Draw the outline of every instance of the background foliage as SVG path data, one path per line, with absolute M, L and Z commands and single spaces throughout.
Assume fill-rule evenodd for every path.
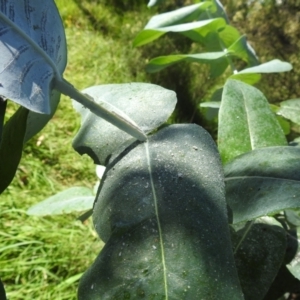
M 81 157 L 71 148 L 71 142 L 80 124 L 79 116 L 73 110 L 69 101 L 63 97 L 58 111 L 47 127 L 25 146 L 23 157 L 13 184 L 3 193 L 0 205 L 1 222 L 0 227 L 0 275 L 4 282 L 10 299 L 76 299 L 76 291 L 79 277 L 94 259 L 102 246 L 94 232 L 90 220 L 84 226 L 75 221 L 76 215 L 46 218 L 33 218 L 25 215 L 26 209 L 33 204 L 59 191 L 71 186 L 84 185 L 92 188 L 95 182 L 94 166 L 88 157 Z M 179 100 L 175 121 L 195 122 L 204 125 L 213 132 L 216 128 L 202 118 L 197 104 L 208 95 L 214 87 L 223 83 L 222 78 L 215 81 L 207 80 L 208 68 L 202 65 L 182 63 L 156 74 L 148 75 L 144 73 L 144 66 L 149 59 L 158 55 L 187 52 L 191 51 L 195 45 L 182 37 L 170 34 L 155 43 L 139 49 L 132 48 L 131 43 L 133 39 L 154 13 L 155 9 L 148 10 L 145 3 L 138 1 L 102 1 L 56 0 L 65 25 L 69 50 L 69 62 L 65 75 L 80 89 L 95 84 L 139 81 L 156 83 L 177 92 Z M 226 5 L 232 25 L 237 26 L 242 33 L 246 33 L 250 42 L 262 62 L 276 57 L 294 64 L 294 73 L 279 74 L 268 76 L 260 83 L 260 87 L 272 101 L 276 102 L 299 96 L 299 60 L 297 56 L 299 52 L 299 12 L 299 1 L 290 1 L 281 6 L 274 5 L 273 1 L 266 1 L 262 4 L 255 0 L 251 6 L 245 5 L 245 1 L 228 1 L 221 1 Z M 189 1 L 168 1 L 158 8 L 162 11 L 173 9 L 179 5 L 192 3 Z M 15 109 L 12 104 L 8 109 L 10 116 Z

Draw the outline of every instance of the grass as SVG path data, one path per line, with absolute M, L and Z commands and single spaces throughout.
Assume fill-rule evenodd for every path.
M 77 215 L 69 215 L 40 218 L 27 216 L 26 211 L 30 206 L 60 191 L 72 186 L 86 186 L 92 188 L 96 180 L 93 162 L 86 156 L 80 157 L 71 147 L 72 140 L 80 126 L 80 118 L 72 108 L 71 101 L 65 97 L 62 97 L 57 113 L 44 129 L 25 145 L 22 159 L 13 182 L 1 196 L 0 207 L 0 274 L 10 300 L 24 299 L 58 299 L 76 299 L 76 292 L 79 279 L 82 274 L 94 260 L 103 245 L 93 229 L 92 221 L 88 220 L 84 225 L 76 220 Z M 68 65 L 64 76 L 79 89 L 98 84 L 119 83 L 137 81 L 148 81 L 143 69 L 144 63 L 140 51 L 130 46 L 134 36 L 142 27 L 151 14 L 143 3 L 138 10 L 129 10 L 124 14 L 102 1 L 90 1 L 56 0 L 65 26 L 68 45 Z M 16 109 L 15 105 L 10 104 L 7 110 L 7 115 L 11 115 Z

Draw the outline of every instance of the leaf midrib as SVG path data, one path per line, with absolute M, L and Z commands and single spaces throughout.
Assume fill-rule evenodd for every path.
M 161 256 L 163 268 L 163 276 L 165 295 L 165 300 L 168 300 L 168 292 L 167 275 L 167 271 L 165 259 L 165 251 L 163 241 L 161 225 L 158 208 L 157 197 L 154 183 L 153 178 L 150 155 L 149 147 L 149 143 L 148 138 L 145 143 L 145 147 L 147 160 L 148 168 L 150 179 L 152 192 L 153 196 L 155 211 L 155 213 L 157 221 L 159 237 L 160 242 Z

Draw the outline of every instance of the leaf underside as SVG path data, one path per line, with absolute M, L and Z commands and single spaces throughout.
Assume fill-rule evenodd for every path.
M 47 114 L 51 113 L 50 97 L 52 80 L 56 71 L 62 73 L 65 69 L 67 58 L 66 42 L 63 25 L 55 4 L 54 0 L 40 1 L 29 0 L 25 1 L 11 0 L 0 0 L 1 13 L 16 25 L 15 29 L 2 18 L 0 18 L 0 94 L 21 105 L 33 111 Z M 37 46 L 36 49 L 22 36 L 22 32 Z M 46 53 L 52 62 L 52 66 L 45 60 L 45 56 L 41 53 Z M 55 65 L 56 70 L 52 69 Z

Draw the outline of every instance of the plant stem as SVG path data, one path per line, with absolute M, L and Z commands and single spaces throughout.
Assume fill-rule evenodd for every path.
M 54 88 L 66 95 L 70 97 L 80 103 L 87 108 L 96 115 L 104 119 L 125 132 L 141 141 L 145 141 L 147 138 L 146 134 L 131 120 L 127 117 L 122 117 L 115 107 L 111 106 L 111 110 L 109 110 L 100 105 L 95 102 L 93 98 L 80 92 L 75 88 L 67 81 L 65 79 L 59 80 L 55 77 L 54 84 Z M 107 105 L 110 105 L 108 102 Z

